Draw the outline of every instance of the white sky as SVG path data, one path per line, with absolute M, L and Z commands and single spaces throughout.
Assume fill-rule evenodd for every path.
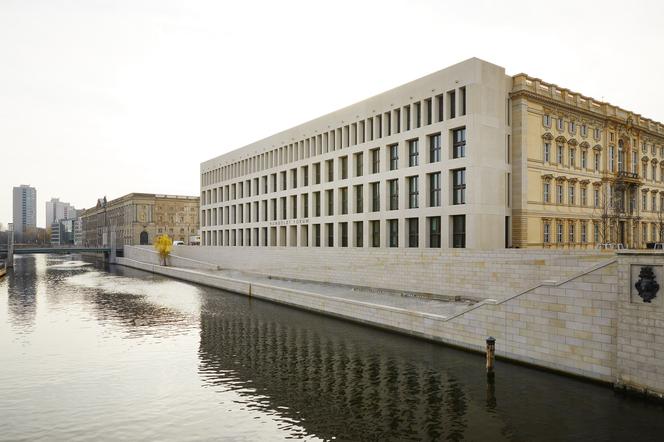
M 44 202 L 55 196 L 80 208 L 91 206 L 103 195 L 114 198 L 133 191 L 198 195 L 200 162 L 474 56 L 506 67 L 508 75 L 523 72 L 664 122 L 664 56 L 664 1 L 574 1 L 538 2 L 516 1 L 323 1 L 119 0 L 0 0 L 0 223 L 11 222 L 11 187 L 25 183 L 37 187 L 38 227 L 44 224 Z

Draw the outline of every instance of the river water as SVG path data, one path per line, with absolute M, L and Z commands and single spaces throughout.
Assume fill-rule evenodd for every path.
M 494 384 L 486 381 L 483 356 L 250 298 L 129 269 L 84 260 L 79 256 L 17 255 L 15 268 L 0 283 L 0 440 L 194 440 L 267 441 L 291 439 L 316 440 L 451 440 L 501 441 L 616 440 L 635 441 L 664 440 L 664 407 L 617 394 L 608 387 L 499 361 Z

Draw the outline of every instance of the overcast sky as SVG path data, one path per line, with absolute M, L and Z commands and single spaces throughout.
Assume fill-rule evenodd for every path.
M 509 75 L 523 72 L 664 122 L 664 59 L 661 47 L 664 37 L 664 1 L 562 1 L 552 2 L 502 1 L 320 1 L 117 0 L 0 0 L 0 223 L 11 222 L 11 186 L 28 183 L 38 189 L 38 227 L 44 224 L 44 202 L 55 196 L 80 208 L 93 206 L 98 197 L 114 198 L 133 191 L 198 195 L 200 162 L 474 56 L 505 67 Z

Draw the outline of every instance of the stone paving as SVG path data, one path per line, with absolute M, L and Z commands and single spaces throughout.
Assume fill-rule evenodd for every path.
M 337 284 L 276 278 L 258 274 L 233 270 L 213 270 L 187 269 L 188 271 L 253 283 L 269 285 L 282 288 L 314 293 L 321 296 L 326 296 L 390 307 L 403 309 L 448 317 L 463 311 L 476 302 L 471 300 L 435 299 L 410 294 Z

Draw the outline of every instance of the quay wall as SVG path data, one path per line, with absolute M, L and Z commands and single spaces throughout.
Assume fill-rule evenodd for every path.
M 534 286 L 499 299 L 486 299 L 476 303 L 459 313 L 448 317 L 329 296 L 233 278 L 217 276 L 212 272 L 201 272 L 193 268 L 159 266 L 151 257 L 157 256 L 149 248 L 130 251 L 131 258 L 119 258 L 118 263 L 168 276 L 376 326 L 480 352 L 484 352 L 486 336 L 495 336 L 497 356 L 600 381 L 662 399 L 664 394 L 664 252 L 619 252 L 561 279 L 541 281 Z M 635 287 L 643 267 L 650 267 L 662 287 L 651 302 L 643 302 Z
M 177 246 L 171 254 L 175 266 L 180 259 L 189 259 L 216 265 L 220 268 L 238 270 L 286 278 L 351 285 L 415 293 L 422 293 L 445 296 L 459 296 L 479 300 L 487 298 L 498 299 L 528 289 L 545 280 L 557 280 L 565 278 L 615 255 L 611 252 L 601 252 L 594 250 L 554 250 L 510 249 L 483 251 L 461 249 L 357 248 L 221 247 Z M 125 246 L 125 257 L 157 264 L 157 258 L 150 246 Z M 183 262 L 183 267 L 191 266 Z

